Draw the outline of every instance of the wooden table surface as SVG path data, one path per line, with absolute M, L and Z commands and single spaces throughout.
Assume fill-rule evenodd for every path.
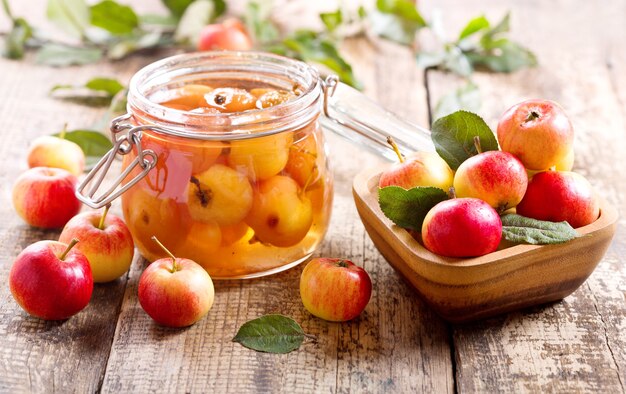
M 60 232 L 32 229 L 17 216 L 10 203 L 11 184 L 26 167 L 25 154 L 29 142 L 37 136 L 58 131 L 66 121 L 71 129 L 88 126 L 101 117 L 103 111 L 51 99 L 47 93 L 54 84 L 83 82 L 94 76 L 109 75 L 126 81 L 136 70 L 158 58 L 153 55 L 87 66 L 56 69 L 35 65 L 32 55 L 21 62 L 0 60 L 0 392 L 286 392 L 625 392 L 626 381 L 626 248 L 624 160 L 626 149 L 626 0 L 582 1 L 423 0 L 419 5 L 426 16 L 439 9 L 451 34 L 457 34 L 463 22 L 482 13 L 495 20 L 512 11 L 512 36 L 537 52 L 540 66 L 508 75 L 477 73 L 474 80 L 481 88 L 483 105 L 480 114 L 494 127 L 500 114 L 513 103 L 535 96 L 559 101 L 572 119 L 577 135 L 575 170 L 585 175 L 622 214 L 611 248 L 590 278 L 573 294 L 561 301 L 466 325 L 450 325 L 434 314 L 381 256 L 364 231 L 351 196 L 351 179 L 365 163 L 374 165 L 379 159 L 336 137 L 328 135 L 337 183 L 331 227 L 317 255 L 346 257 L 363 265 L 372 274 L 373 296 L 361 318 L 342 324 L 325 322 L 308 314 L 299 300 L 298 281 L 302 266 L 262 279 L 216 282 L 215 306 L 204 320 L 188 329 L 176 330 L 156 326 L 138 305 L 136 284 L 146 262 L 137 256 L 128 275 L 112 284 L 96 285 L 90 305 L 83 311 L 65 322 L 46 322 L 27 316 L 12 299 L 7 280 L 12 260 L 28 244 L 43 239 L 56 239 Z M 365 93 L 406 118 L 426 126 L 428 108 L 459 82 L 454 76 L 437 72 L 422 73 L 407 50 L 388 43 L 359 39 L 346 41 L 344 52 L 365 84 Z M 281 313 L 295 318 L 317 341 L 307 341 L 300 350 L 284 355 L 259 354 L 230 341 L 243 322 L 267 313 Z M 16 14 L 43 22 L 46 6 L 43 0 L 13 1 Z M 315 8 L 305 0 L 280 3 L 280 17 L 295 26 L 298 17 Z M 141 8 L 159 8 L 152 2 L 134 1 Z M 333 8 L 333 1 L 314 6 Z

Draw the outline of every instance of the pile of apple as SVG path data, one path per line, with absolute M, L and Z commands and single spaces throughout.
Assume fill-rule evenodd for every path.
M 502 115 L 497 127 L 497 140 L 501 150 L 481 151 L 479 138 L 474 137 L 478 153 L 462 162 L 454 173 L 445 160 L 434 152 L 418 152 L 404 159 L 395 147 L 401 161 L 380 175 L 379 187 L 398 186 L 407 189 L 418 187 L 436 187 L 450 192 L 450 199 L 440 202 L 430 209 L 424 218 L 421 229 L 421 238 L 425 247 L 434 253 L 450 257 L 476 257 L 495 251 L 500 243 L 502 236 L 501 214 L 514 208 L 517 214 L 542 221 L 558 222 L 567 221 L 574 229 L 589 224 L 599 218 L 599 201 L 591 185 L 583 176 L 571 171 L 574 158 L 573 148 L 574 132 L 571 124 L 560 105 L 548 100 L 528 100 L 513 106 Z
M 134 253 L 134 243 L 130 232 L 121 218 L 108 213 L 109 205 L 101 213 L 94 211 L 79 213 L 81 204 L 74 194 L 77 182 L 84 169 L 85 157 L 81 148 L 70 140 L 46 135 L 34 140 L 28 153 L 29 169 L 19 176 L 13 188 L 13 204 L 19 215 L 31 226 L 47 229 L 63 228 L 58 241 L 47 240 L 36 242 L 25 248 L 14 261 L 9 276 L 10 290 L 17 303 L 31 315 L 47 320 L 62 320 L 71 317 L 86 307 L 90 300 L 95 283 L 103 283 L 115 280 L 128 272 Z M 207 314 L 213 303 L 214 290 L 211 278 L 201 266 L 188 259 L 175 258 L 161 245 L 162 249 L 171 257 L 155 261 L 142 274 L 139 285 L 139 300 L 145 311 L 155 320 L 164 325 L 178 327 L 191 325 Z

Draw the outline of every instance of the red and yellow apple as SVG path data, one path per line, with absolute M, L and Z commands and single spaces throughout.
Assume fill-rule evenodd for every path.
M 502 233 L 502 223 L 499 215 L 488 203 L 476 198 L 455 198 L 440 202 L 431 209 L 424 218 L 421 235 L 425 247 L 432 252 L 439 255 L 451 257 L 474 257 L 484 255 L 496 250 L 500 242 Z
M 217 50 L 221 50 L 244 51 L 252 49 L 252 41 L 241 23 L 233 20 L 228 20 L 220 24 L 211 24 L 204 27 L 200 33 L 198 44 L 198 50 L 202 51 Z
M 486 202 L 500 213 L 508 209 L 514 207 L 522 200 L 528 184 L 528 176 L 522 163 L 510 153 L 501 151 L 487 151 L 466 159 L 458 168 L 454 176 L 454 188 L 457 197 L 469 197 L 478 198 Z
M 73 142 L 65 139 L 54 136 L 43 136 L 36 138 L 31 144 L 27 156 L 28 164 L 30 168 L 37 167 L 49 167 L 65 169 L 74 175 L 79 176 L 83 173 L 85 164 L 85 156 L 80 146 Z
M 573 172 L 563 171 L 546 171 L 535 174 L 531 179 L 524 197 L 516 209 L 518 214 L 535 219 L 557 222 L 566 221 L 574 228 L 584 226 L 593 222 L 599 217 L 600 210 L 597 196 L 592 186 L 583 176 Z
M 69 243 L 71 239 L 76 238 L 82 241 L 76 246 L 88 259 L 92 272 L 94 282 L 101 283 L 112 281 L 120 277 L 129 270 L 134 254 L 134 244 L 129 230 L 121 218 L 108 213 L 108 206 L 101 215 L 96 211 L 83 212 L 72 218 L 65 226 L 59 238 L 59 242 Z
M 169 257 L 163 258 L 155 261 L 146 268 L 140 277 L 138 289 L 138 298 L 143 309 L 153 320 L 162 325 L 172 327 L 184 327 L 192 325 L 204 317 L 212 307 L 214 300 L 214 289 L 212 281 L 208 273 L 199 265 L 192 260 L 183 258 L 177 258 L 164 248 Z
M 360 315 L 370 300 L 372 289 L 371 279 L 366 271 L 349 260 L 337 258 L 315 258 L 309 262 L 302 272 L 300 280 L 300 295 L 305 308 L 313 315 L 325 320 L 339 322 L 351 320 Z
M 26 171 L 19 176 L 13 187 L 12 201 L 17 213 L 30 225 L 42 228 L 61 228 L 75 215 L 80 211 L 81 204 L 75 195 L 75 189 L 77 182 L 77 178 L 66 170 L 56 168 L 36 167 Z
M 89 302 L 93 289 L 93 280 L 89 262 L 84 254 L 78 250 L 72 248 L 78 241 L 73 239 L 70 245 L 54 241 L 39 241 L 25 248 L 16 258 L 9 274 L 9 282 L 10 290 L 15 300 L 25 311 L 34 316 L 46 320 L 64 320 L 74 315 L 83 309 Z
M 535 99 L 522 102 L 508 109 L 502 116 L 497 127 L 497 136 L 501 149 L 511 153 L 521 161 L 528 170 L 545 170 L 554 166 L 558 163 L 562 162 L 573 148 L 574 132 L 571 124 L 563 110 L 558 104 L 552 101 Z

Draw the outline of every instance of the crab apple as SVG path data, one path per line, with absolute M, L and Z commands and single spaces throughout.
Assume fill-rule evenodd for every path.
M 246 51 L 252 49 L 252 42 L 248 34 L 242 28 L 241 24 L 237 25 L 234 23 L 223 23 L 219 24 L 211 24 L 204 27 L 200 33 L 198 43 L 198 50 L 202 51 L 219 50 Z
M 466 159 L 458 168 L 454 176 L 454 187 L 457 197 L 471 197 L 478 198 L 486 202 L 499 212 L 503 212 L 508 209 L 514 207 L 522 200 L 528 184 L 528 175 L 522 163 L 510 153 L 501 151 L 487 151 Z
M 256 97 L 249 93 L 247 90 L 243 89 L 225 87 L 223 88 L 217 88 L 205 96 L 206 104 L 204 105 L 218 110 L 222 112 L 234 113 L 238 112 L 242 112 L 247 110 L 256 109 Z
M 214 287 L 210 276 L 200 265 L 189 259 L 183 258 L 177 258 L 159 242 L 158 243 L 169 256 L 155 261 L 146 268 L 139 279 L 138 296 L 141 306 L 148 315 L 159 324 L 170 327 L 184 327 L 192 325 L 203 318 L 210 310 L 214 301 Z
M 287 163 L 284 169 L 286 173 L 294 179 L 302 188 L 309 184 L 313 184 L 319 176 L 319 170 L 317 164 L 317 143 L 313 132 L 292 145 L 289 150 L 289 154 Z
M 205 261 L 210 261 L 213 253 L 215 253 L 220 246 L 222 241 L 222 236 L 220 228 L 215 222 L 208 223 L 194 222 L 191 227 L 189 234 L 183 244 L 176 249 L 180 252 L 178 254 L 194 261 L 203 266 Z
M 176 109 L 188 111 L 199 107 L 206 107 L 207 103 L 205 96 L 213 91 L 212 87 L 206 85 L 196 84 L 188 84 L 178 88 L 168 91 L 169 99 L 160 103 L 161 105 Z
M 249 181 L 244 175 L 229 167 L 221 164 L 215 164 L 203 173 L 191 177 L 188 187 L 188 205 L 191 216 L 195 220 L 207 223 L 215 222 L 219 225 L 233 225 L 242 221 L 248 213 L 252 205 L 253 191 Z
M 336 258 L 315 258 L 309 262 L 302 272 L 300 280 L 300 295 L 305 308 L 313 315 L 326 320 L 339 322 L 351 320 L 360 315 L 370 300 L 372 289 L 371 279 L 366 271 L 349 260 Z
M 545 170 L 556 165 L 564 159 L 573 147 L 574 133 L 572 126 L 563 109 L 554 101 L 533 99 L 522 102 L 511 107 L 502 115 L 497 127 L 497 136 L 501 149 L 511 153 L 519 159 L 528 170 Z
M 255 231 L 255 236 L 259 241 L 269 243 L 276 246 L 283 247 L 293 246 L 304 238 L 312 225 L 313 217 L 312 205 L 310 200 L 292 178 L 285 176 L 278 175 L 259 183 L 255 191 L 252 207 L 246 219 L 246 223 Z
M 573 172 L 563 171 L 545 171 L 534 175 L 531 179 L 524 197 L 516 209 L 518 214 L 535 219 L 557 222 L 566 221 L 574 228 L 584 226 L 593 222 L 599 217 L 600 211 L 598 198 L 592 186 L 583 176 Z
M 83 173 L 85 165 L 85 156 L 83 150 L 74 142 L 54 136 L 43 136 L 35 139 L 31 144 L 27 156 L 28 164 L 30 168 L 37 167 L 49 167 L 65 169 L 74 175 L 79 176 Z
M 76 314 L 86 307 L 90 300 L 93 289 L 93 280 L 88 258 L 81 252 L 72 248 L 79 240 L 73 239 L 69 244 L 53 241 L 39 241 L 25 248 L 16 258 L 9 273 L 9 285 L 11 293 L 16 301 L 25 311 L 34 316 L 46 320 L 64 320 Z
M 289 159 L 290 148 L 293 143 L 293 132 L 282 132 L 277 134 L 254 138 L 248 140 L 232 141 L 230 147 L 230 152 L 228 158 L 228 164 L 232 167 L 245 174 L 254 181 L 267 179 L 277 174 L 284 169 Z
M 440 202 L 431 209 L 424 218 L 422 229 L 422 240 L 426 248 L 436 254 L 451 257 L 474 257 L 484 255 L 496 250 L 500 242 L 502 233 L 502 223 L 499 215 L 488 203 L 476 198 L 455 198 Z
M 110 282 L 122 276 L 130 267 L 134 253 L 134 244 L 131 233 L 121 218 L 108 213 L 109 207 L 108 205 L 102 214 L 96 211 L 83 212 L 73 217 L 65 226 L 59 238 L 59 242 L 68 243 L 74 238 L 82 240 L 76 247 L 88 258 L 92 273 L 94 282 L 99 283 Z
M 75 195 L 75 189 L 77 182 L 77 178 L 69 172 L 60 168 L 36 167 L 26 171 L 19 176 L 13 187 L 12 201 L 17 212 L 23 220 L 32 226 L 43 228 L 61 228 L 75 215 L 80 211 L 81 204 Z

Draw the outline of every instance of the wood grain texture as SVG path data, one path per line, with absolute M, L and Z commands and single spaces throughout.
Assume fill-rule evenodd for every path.
M 480 9 L 489 9 L 488 16 L 497 19 L 508 9 L 512 11 L 512 30 L 515 38 L 536 51 L 540 62 L 540 67 L 507 75 L 477 74 L 474 79 L 481 89 L 483 104 L 481 115 L 495 128 L 499 115 L 511 105 L 524 99 L 536 97 L 549 98 L 561 103 L 572 120 L 576 133 L 574 170 L 583 174 L 621 213 L 616 236 L 603 260 L 588 280 L 580 289 L 560 303 L 539 307 L 470 325 L 453 327 L 457 384 L 459 391 L 520 392 L 624 392 L 626 379 L 625 359 L 626 323 L 626 275 L 623 237 L 626 187 L 620 164 L 626 144 L 626 124 L 623 89 L 623 44 L 625 40 L 626 1 L 610 1 L 598 7 L 588 3 L 570 1 L 542 3 L 526 2 L 443 1 L 436 5 L 447 10 L 453 24 L 464 20 L 468 12 L 478 14 Z M 459 82 L 455 78 L 439 73 L 430 73 L 429 84 L 434 100 Z

